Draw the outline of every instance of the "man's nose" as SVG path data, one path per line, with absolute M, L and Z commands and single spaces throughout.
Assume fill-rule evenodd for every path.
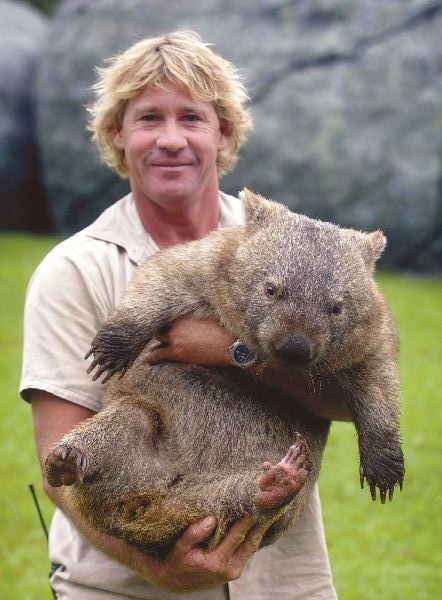
M 187 140 L 178 122 L 172 121 L 166 121 L 160 131 L 156 143 L 158 148 L 171 152 L 176 152 L 186 147 L 187 145 Z

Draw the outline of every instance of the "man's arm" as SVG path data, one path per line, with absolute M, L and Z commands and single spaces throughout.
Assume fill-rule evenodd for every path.
M 239 577 L 248 559 L 258 548 L 265 531 L 253 524 L 252 517 L 244 517 L 233 525 L 226 536 L 212 552 L 206 552 L 197 546 L 213 533 L 216 523 L 214 518 L 209 517 L 190 526 L 178 540 L 164 560 L 136 549 L 115 537 L 93 531 L 68 502 L 68 487 L 54 488 L 48 484 L 45 475 L 45 460 L 53 444 L 80 422 L 95 415 L 91 410 L 40 390 L 33 390 L 30 395 L 34 424 L 36 446 L 42 473 L 43 488 L 48 496 L 66 515 L 76 526 L 88 541 L 105 554 L 135 571 L 142 577 L 160 588 L 177 592 L 204 589 L 214 587 Z
M 229 346 L 236 340 L 220 324 L 212 320 L 201 320 L 190 317 L 184 317 L 176 320 L 149 345 L 143 356 L 146 363 L 155 364 L 169 360 L 206 366 L 225 367 L 230 366 Z M 305 378 L 289 378 L 282 373 L 259 369 L 252 366 L 244 371 L 257 378 L 261 378 L 265 383 L 292 397 L 301 403 L 315 415 L 325 420 L 352 421 L 351 416 L 341 399 L 334 396 L 334 390 L 324 382 L 320 395 L 314 392 Z

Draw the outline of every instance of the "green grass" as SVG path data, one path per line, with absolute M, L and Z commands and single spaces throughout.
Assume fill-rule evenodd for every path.
M 440 597 L 442 586 L 442 517 L 440 509 L 442 437 L 441 402 L 442 376 L 442 281 L 383 274 L 377 278 L 389 301 L 398 324 L 401 338 L 402 418 L 403 444 L 406 462 L 406 476 L 402 493 L 396 490 L 393 502 L 382 505 L 371 501 L 368 490 L 359 490 L 357 445 L 353 425 L 341 423 L 333 424 L 320 479 L 320 486 L 326 532 L 336 587 L 342 600 L 383 598 L 414 599 L 435 599 Z
M 0 598 L 7 600 L 38 599 L 44 600 L 52 598 L 47 581 L 49 566 L 45 539 L 27 485 L 34 482 L 48 522 L 53 509 L 41 490 L 39 468 L 35 456 L 30 407 L 17 396 L 21 364 L 22 328 L 22 317 L 25 291 L 29 278 L 35 267 L 56 241 L 52 238 L 34 237 L 26 235 L 2 235 L 0 237 L 0 304 L 2 308 L 0 315 L 0 387 L 1 391 L 0 414 L 0 436 L 1 444 L 0 479 L 1 483 L 0 508 L 1 545 L 0 568 Z
M 359 490 L 357 446 L 353 427 L 349 424 L 334 423 L 325 458 L 320 483 L 325 526 L 336 587 L 341 600 L 406 599 L 439 599 L 442 587 L 442 518 L 440 508 L 442 429 L 440 393 L 442 354 L 442 281 L 383 273 L 379 280 L 398 322 L 402 340 L 401 369 L 403 388 L 402 428 L 406 461 L 406 478 L 403 494 L 396 491 L 394 502 L 384 505 L 370 501 L 368 490 Z M 41 491 L 38 465 L 35 458 L 30 409 L 17 395 L 20 372 L 23 300 L 28 279 L 36 265 L 56 241 L 52 238 L 42 238 L 23 235 L 0 235 L 0 298 L 2 309 L 0 316 L 0 375 L 1 379 L 0 428 L 1 449 L 0 476 L 1 485 L 0 506 L 1 549 L 0 564 L 0 598 L 4 600 L 51 599 L 47 582 L 48 562 L 44 537 L 26 484 L 34 481 L 48 521 L 53 510 Z

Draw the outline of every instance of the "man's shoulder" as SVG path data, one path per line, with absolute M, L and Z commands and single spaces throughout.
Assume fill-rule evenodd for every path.
M 241 198 L 220 191 L 219 195 L 220 205 L 220 227 L 226 227 L 245 224 L 245 211 L 243 202 Z
M 134 244 L 130 237 L 131 223 L 126 223 L 128 210 L 129 198 L 125 197 L 108 208 L 89 226 L 57 244 L 46 256 L 36 269 L 33 278 L 44 278 L 55 279 L 60 282 L 74 272 L 80 273 L 94 277 L 98 276 L 98 272 L 109 269 L 117 261 L 120 254 L 126 250 L 125 245 L 133 250 Z M 118 235 L 118 227 L 124 230 L 124 234 Z
M 86 230 L 82 230 L 56 245 L 46 256 L 37 268 L 37 272 L 44 270 L 57 272 L 66 268 L 70 265 L 76 268 L 90 268 L 94 265 L 98 265 L 103 263 L 103 259 L 113 253 L 118 253 L 117 247 L 102 240 L 91 237 L 87 235 Z

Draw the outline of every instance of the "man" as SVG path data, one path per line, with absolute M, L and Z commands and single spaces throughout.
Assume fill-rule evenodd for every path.
M 51 580 L 58 598 L 79 600 L 139 598 L 180 598 L 183 591 L 195 590 L 186 597 L 204 600 L 287 598 L 334 598 L 317 494 L 313 498 L 301 522 L 276 544 L 259 552 L 248 564 L 264 533 L 248 516 L 235 523 L 217 549 L 206 553 L 198 546 L 215 530 L 215 519 L 208 518 L 186 529 L 164 561 L 146 554 L 113 537 L 93 532 L 66 500 L 63 488 L 50 488 L 44 476 L 44 462 L 51 446 L 78 423 L 99 411 L 102 386 L 87 376 L 84 356 L 96 331 L 116 306 L 141 259 L 167 246 L 203 237 L 215 228 L 243 222 L 242 202 L 219 191 L 219 177 L 235 165 L 238 151 L 251 125 L 246 94 L 232 65 L 215 54 L 193 33 L 179 32 L 139 42 L 117 57 L 100 73 L 90 127 L 104 160 L 122 176 L 128 176 L 132 193 L 105 211 L 92 225 L 56 247 L 38 268 L 30 284 L 26 300 L 24 353 L 21 395 L 32 403 L 37 451 L 42 468 L 44 489 L 57 506 L 50 534 L 50 555 L 55 567 Z M 155 363 L 166 358 L 205 364 L 228 364 L 231 339 L 217 323 L 184 320 L 174 323 L 157 345 L 149 348 L 145 359 Z M 335 415 L 323 406 L 313 406 L 325 419 Z

